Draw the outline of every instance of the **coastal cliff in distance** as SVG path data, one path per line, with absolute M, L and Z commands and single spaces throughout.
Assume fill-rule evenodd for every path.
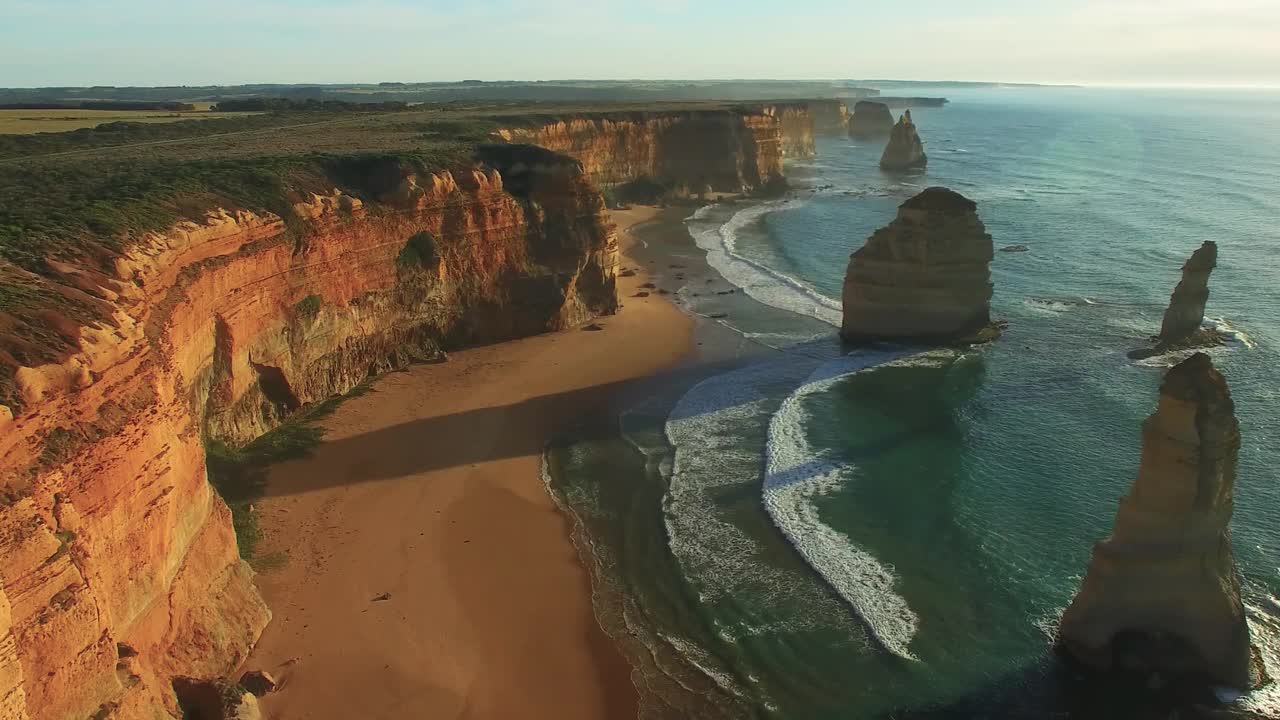
M 976 213 L 976 203 L 949 189 L 932 186 L 902 204 L 891 224 L 876 231 L 850 258 L 843 289 L 843 317 L 841 335 L 846 342 L 898 341 L 903 342 L 946 343 L 976 342 L 992 339 L 997 333 L 990 320 L 990 301 L 993 291 L 989 265 L 994 256 L 992 239 Z
M 910 110 L 905 110 L 891 131 L 890 138 L 880 161 L 880 167 L 885 170 L 899 171 L 922 168 L 927 164 L 927 157 L 923 149 L 923 145 L 911 116 Z
M 581 163 L 589 181 L 598 187 L 607 188 L 646 178 L 669 188 L 677 195 L 694 195 L 704 190 L 733 193 L 755 191 L 769 187 L 783 177 L 784 138 L 781 114 L 759 109 L 710 109 L 706 110 L 593 114 L 585 117 L 535 119 L 497 131 L 497 136 L 505 141 L 538 145 L 574 158 Z
M 837 99 L 816 99 L 807 102 L 810 114 L 812 115 L 815 132 L 825 135 L 843 135 L 847 133 L 849 120 L 849 111 L 845 101 Z
M 204 439 L 238 445 L 261 434 L 298 409 L 350 390 L 371 375 L 416 361 L 437 359 L 449 348 L 560 329 L 615 310 L 616 240 L 600 194 L 575 160 L 540 148 L 506 145 L 479 147 L 472 169 L 430 172 L 387 155 L 326 160 L 328 191 L 294 190 L 287 214 L 227 207 L 205 210 L 199 218 L 120 240 L 102 264 L 51 261 L 44 276 L 5 262 L 3 281 L 38 298 L 72 298 L 75 303 L 8 306 L 0 341 L 0 481 L 0 716 L 15 720 L 103 717 L 131 719 L 178 716 L 173 680 L 221 678 L 241 662 L 270 617 L 239 554 L 228 508 L 214 493 L 206 476 Z
M 762 111 L 779 119 L 783 158 L 812 158 L 816 153 L 814 121 L 807 103 L 779 103 L 765 106 Z
M 893 130 L 894 120 L 888 105 L 881 102 L 863 100 L 856 103 L 849 124 L 849 136 L 856 139 L 862 139 L 886 136 Z
M 1261 671 L 1255 666 L 1229 531 L 1240 434 L 1226 381 L 1204 353 L 1197 353 L 1170 370 L 1163 381 L 1156 409 L 1142 427 L 1142 462 L 1129 494 L 1121 500 L 1111 535 L 1097 544 L 1081 588 L 1061 619 L 1061 645 L 1077 660 L 1098 670 L 1134 674 L 1136 682 L 1197 681 L 1248 689 L 1262 682 Z

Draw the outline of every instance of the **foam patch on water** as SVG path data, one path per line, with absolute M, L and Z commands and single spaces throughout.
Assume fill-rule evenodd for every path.
M 840 302 L 824 295 L 802 281 L 744 256 L 737 251 L 737 241 L 740 232 L 769 213 L 801 207 L 804 203 L 800 200 L 789 199 L 752 205 L 733 214 L 728 221 L 718 226 L 702 227 L 690 226 L 690 233 L 698 247 L 705 251 L 708 263 L 728 281 L 743 290 L 747 295 L 764 304 L 801 315 L 815 318 L 834 326 L 840 326 L 842 314 Z M 700 208 L 689 220 L 705 222 L 712 208 Z
M 905 659 L 916 659 L 908 648 L 918 629 L 918 618 L 902 597 L 895 592 L 896 578 L 891 568 L 854 544 L 847 536 L 822 522 L 816 500 L 839 489 L 844 482 L 845 466 L 813 447 L 805 435 L 810 418 L 803 406 L 807 397 L 825 392 L 847 375 L 884 363 L 901 359 L 902 351 L 859 352 L 821 366 L 781 406 L 771 420 L 766 456 L 764 504 L 775 524 L 810 565 L 849 604 L 876 640 L 887 650 Z
M 734 638 L 785 628 L 790 631 L 818 630 L 856 637 L 859 631 L 829 592 L 791 569 L 761 561 L 762 545 L 727 514 L 720 502 L 729 493 L 757 491 L 761 483 L 761 449 L 770 419 L 779 402 L 820 363 L 792 355 L 780 361 L 759 363 L 708 378 L 694 386 L 677 402 L 666 422 L 667 441 L 675 450 L 663 506 L 669 548 L 703 604 L 725 603 L 735 605 L 736 627 L 724 629 Z
M 1218 332 L 1224 341 L 1223 345 L 1174 351 L 1136 361 L 1135 364 L 1142 367 L 1163 368 L 1172 367 L 1200 351 L 1214 357 L 1230 351 L 1251 350 L 1257 347 L 1255 341 L 1246 333 L 1233 326 L 1223 318 L 1205 318 L 1201 327 Z

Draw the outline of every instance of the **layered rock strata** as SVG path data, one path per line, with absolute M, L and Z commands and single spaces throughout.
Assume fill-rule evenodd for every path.
M 1136 673 L 1143 682 L 1156 678 L 1201 680 L 1245 689 L 1261 680 L 1253 666 L 1250 639 L 1228 527 L 1233 509 L 1233 493 L 1240 436 L 1227 383 L 1205 354 L 1198 353 L 1171 369 L 1163 381 L 1156 409 L 1143 425 L 1141 466 L 1129 494 L 1121 500 L 1112 534 L 1095 546 L 1089 570 L 1076 597 L 1061 618 L 1061 645 L 1076 659 L 1099 670 Z
M 103 269 L 57 264 L 51 277 L 26 276 L 25 281 L 99 309 L 94 322 L 45 313 L 36 319 L 74 339 L 68 351 L 41 364 L 13 367 L 0 438 L 0 472 L 5 500 L 0 506 L 0 718 L 34 720 L 96 717 L 151 718 L 176 716 L 173 680 L 222 677 L 240 662 L 270 617 L 237 550 L 228 510 L 206 480 L 203 436 L 238 444 L 262 433 L 292 411 L 350 389 L 372 374 L 440 354 L 442 347 L 499 340 L 566 327 L 615 309 L 616 243 L 600 197 L 577 162 L 541 149 L 507 146 L 481 149 L 479 169 L 430 174 L 390 160 L 350 167 L 344 176 L 361 175 L 358 186 L 297 196 L 288 220 L 271 212 L 224 209 L 128 241 Z M 2 347 L 19 348 L 40 338 L 7 336 Z M 34 327 L 9 319 L 0 332 L 11 333 Z
M 992 239 L 976 213 L 976 203 L 945 187 L 930 187 L 902 204 L 894 221 L 877 231 L 851 256 L 844 283 L 842 337 L 848 342 L 889 341 L 940 343 L 977 341 L 990 338 L 994 331 L 990 318 L 990 301 L 993 290 L 989 266 L 994 255 Z
M 887 104 L 873 101 L 860 101 L 855 104 L 849 123 L 849 136 L 856 139 L 862 139 L 886 136 L 890 134 L 895 124 L 892 114 Z
M 763 112 L 778 118 L 780 126 L 782 153 L 785 159 L 813 157 L 817 152 L 814 137 L 814 123 L 807 104 L 774 104 L 763 107 Z
M 570 119 L 553 119 L 500 130 L 495 135 L 506 141 L 532 144 L 578 159 L 591 183 L 606 188 L 643 179 L 659 183 L 680 195 L 693 195 L 707 190 L 734 193 L 762 189 L 783 175 L 784 144 L 782 118 L 763 109 L 751 110 L 709 110 L 619 113 Z
M 885 170 L 900 171 L 926 167 L 927 157 L 909 110 L 906 110 L 892 128 L 889 140 L 880 162 L 880 167 Z

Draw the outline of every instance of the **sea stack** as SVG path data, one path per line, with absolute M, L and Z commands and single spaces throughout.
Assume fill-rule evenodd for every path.
M 1233 507 L 1233 489 L 1240 438 L 1227 383 L 1204 353 L 1197 353 L 1170 370 L 1162 383 L 1157 408 L 1143 425 L 1141 464 L 1129 494 L 1121 500 L 1112 534 L 1095 546 L 1090 567 L 1077 595 L 1062 617 L 1059 642 L 1070 655 L 1097 670 L 1135 673 L 1143 682 L 1198 681 L 1244 689 L 1256 686 L 1262 678 L 1254 663 L 1228 527 Z
M 1217 247 L 1214 241 L 1206 241 L 1195 251 L 1182 268 L 1182 278 L 1172 294 L 1170 303 L 1165 313 L 1159 338 L 1160 344 L 1170 346 L 1185 342 L 1200 330 L 1209 293 L 1208 281 L 1217 261 Z
M 889 141 L 880 161 L 880 167 L 885 170 L 899 171 L 926 167 L 927 158 L 909 110 L 904 110 L 903 114 L 892 128 Z
M 851 138 L 859 139 L 880 137 L 890 134 L 894 126 L 894 120 L 891 112 L 887 104 L 873 101 L 859 101 L 855 105 L 850 119 L 849 134 Z
M 995 331 L 990 319 L 992 240 L 976 213 L 976 203 L 945 187 L 931 187 L 900 205 L 896 219 L 876 232 L 851 256 L 843 288 L 843 319 L 841 335 L 848 342 L 892 341 L 938 343 L 972 342 L 992 339 Z
M 1216 242 L 1206 241 L 1196 250 L 1182 267 L 1182 278 L 1174 290 L 1164 315 L 1160 333 L 1155 339 L 1155 347 L 1134 350 L 1127 353 L 1131 359 L 1142 359 L 1175 350 L 1209 347 L 1222 344 L 1224 336 L 1218 330 L 1202 328 L 1205 309 L 1209 295 L 1208 280 L 1216 264 L 1218 254 Z

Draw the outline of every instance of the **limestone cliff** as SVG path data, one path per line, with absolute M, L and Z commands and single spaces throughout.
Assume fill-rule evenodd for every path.
M 886 136 L 890 134 L 894 126 L 894 120 L 888 105 L 880 102 L 870 101 L 860 101 L 855 104 L 853 112 L 850 118 L 849 129 L 849 136 L 856 139 L 862 139 Z
M 880 161 L 881 169 L 899 171 L 925 167 L 927 163 L 927 157 L 909 110 L 905 110 L 891 131 L 890 138 Z
M 809 158 L 816 154 L 813 119 L 807 104 L 797 103 L 779 103 L 764 106 L 761 111 L 779 119 L 783 158 Z
M 976 203 L 945 187 L 930 187 L 902 204 L 894 221 L 877 231 L 851 257 L 844 283 L 842 337 L 849 342 L 888 340 L 911 342 L 963 342 L 990 338 L 991 334 L 989 305 L 992 293 L 989 265 L 994 256 L 992 239 L 976 213 Z
M 837 99 L 819 99 L 806 102 L 813 120 L 815 132 L 824 135 L 843 135 L 847 133 L 849 121 L 849 111 L 845 101 Z
M 1162 344 L 1171 345 L 1183 342 L 1200 330 L 1209 294 L 1208 280 L 1217 262 L 1217 244 L 1212 241 L 1206 241 L 1195 251 L 1182 268 L 1182 279 L 1173 291 L 1169 305 L 1165 313 L 1159 338 Z
M 224 674 L 241 660 L 270 617 L 239 554 L 227 509 L 207 482 L 202 435 L 238 444 L 261 433 L 294 410 L 348 390 L 373 373 L 439 355 L 442 348 L 554 330 L 615 309 L 616 241 L 599 196 L 577 162 L 536 147 L 481 147 L 476 170 L 431 173 L 389 158 L 352 162 L 335 175 L 345 180 L 324 193 L 298 193 L 288 216 L 226 208 L 126 241 L 104 267 L 57 263 L 49 276 L 22 275 L 23 282 L 97 310 L 91 321 L 45 312 L 0 321 L 0 362 L 11 363 L 49 336 L 45 326 L 73 340 L 42 364 L 12 366 L 0 443 L 0 710 L 6 720 L 170 717 L 177 713 L 171 688 L 174 677 L 208 678 Z
M 1112 534 L 1096 545 L 1090 566 L 1079 592 L 1062 617 L 1060 639 L 1066 651 L 1086 664 L 1102 670 L 1136 672 L 1144 682 L 1153 674 L 1169 679 L 1205 680 L 1244 689 L 1260 680 L 1252 668 L 1250 640 L 1228 528 L 1233 509 L 1233 490 L 1240 437 L 1227 384 L 1206 355 L 1199 352 L 1170 370 L 1163 383 L 1156 409 L 1142 427 L 1142 463 L 1129 494 L 1121 500 Z
M 762 110 L 707 109 L 686 111 L 615 113 L 568 119 L 550 118 L 500 130 L 496 135 L 504 140 L 537 145 L 573 157 L 581 163 L 589 180 L 599 187 L 610 187 L 641 179 L 652 180 L 673 189 L 676 194 L 695 194 L 703 189 L 732 193 L 762 189 L 781 176 L 784 151 L 781 118 Z

